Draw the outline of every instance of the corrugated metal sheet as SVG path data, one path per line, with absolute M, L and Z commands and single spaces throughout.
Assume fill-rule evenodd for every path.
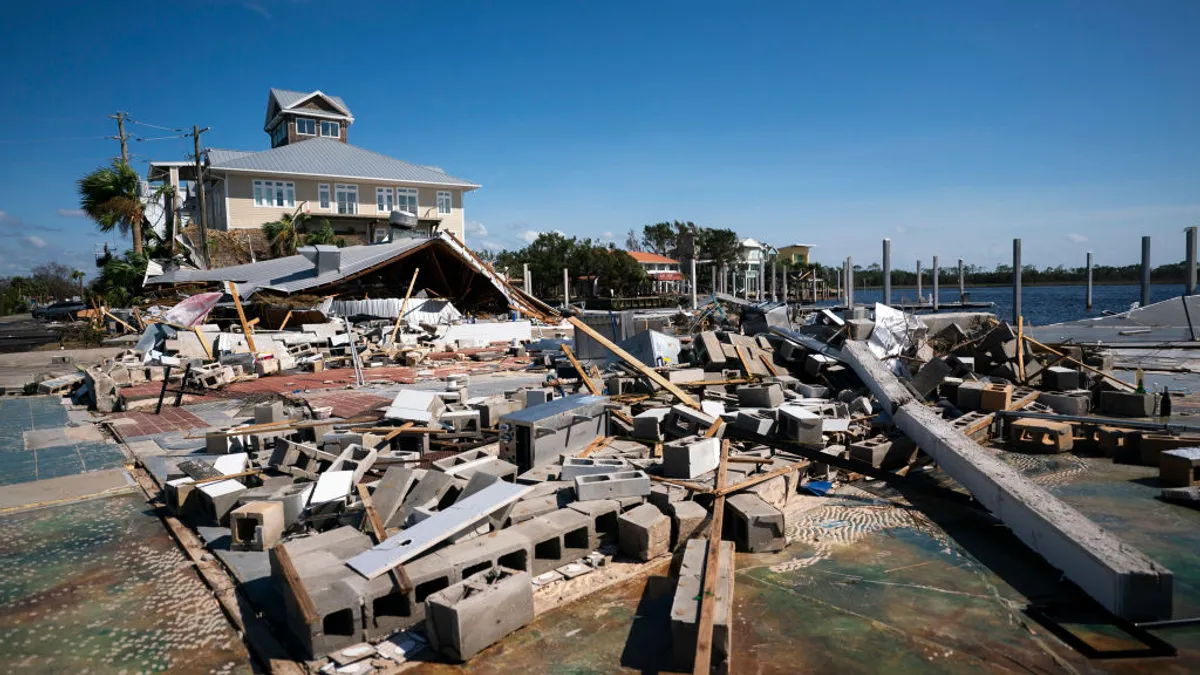
M 405 323 L 413 326 L 423 323 L 431 325 L 446 324 L 460 319 L 463 315 L 447 300 L 419 298 L 410 300 L 405 312 Z M 374 298 L 363 300 L 333 300 L 328 311 L 334 315 L 348 317 L 363 315 L 385 318 L 396 318 L 403 304 L 403 298 Z
M 291 90 L 272 88 L 271 93 L 281 108 L 287 108 L 302 100 L 311 96 L 314 92 L 302 92 Z M 350 110 L 341 97 L 335 96 L 325 95 L 348 112 L 349 115 Z
M 435 169 L 399 160 L 343 142 L 326 138 L 316 138 L 255 153 L 210 149 L 208 156 L 211 168 L 269 173 L 336 177 L 369 180 L 382 180 L 472 189 L 480 186 Z

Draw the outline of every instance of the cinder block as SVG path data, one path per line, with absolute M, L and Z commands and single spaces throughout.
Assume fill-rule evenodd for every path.
M 686 544 L 679 571 L 677 585 L 671 609 L 671 632 L 674 669 L 683 672 L 693 672 L 699 623 L 700 607 L 699 599 L 703 593 L 703 576 L 708 542 L 703 539 L 689 539 Z M 732 614 L 734 546 L 732 542 L 722 541 L 718 553 L 717 575 L 712 642 L 711 672 L 725 674 L 730 672 L 730 661 L 733 618 Z
M 776 424 L 776 420 L 763 411 L 751 410 L 741 410 L 737 412 L 733 423 L 736 428 L 744 430 L 750 433 L 765 436 L 771 434 Z
M 282 400 L 269 403 L 265 403 L 255 406 L 254 413 L 255 424 L 265 424 L 285 421 L 284 406 Z
M 704 527 L 704 523 L 708 520 L 709 514 L 705 508 L 693 501 L 677 501 L 669 504 L 666 510 L 671 520 L 671 548 L 675 549 L 682 543 L 694 537 L 699 537 Z
M 1155 409 L 1155 398 L 1153 394 L 1149 393 L 1142 394 L 1131 392 L 1103 391 L 1100 395 L 1099 407 L 1101 412 L 1105 414 L 1124 417 L 1152 417 Z
M 737 387 L 738 404 L 744 407 L 773 409 L 783 404 L 784 398 L 782 385 L 777 384 L 766 384 L 762 385 L 742 385 Z
M 1033 419 L 1016 419 L 1008 423 L 1009 443 L 1014 451 L 1038 454 L 1054 454 L 1073 450 L 1073 426 L 1067 423 L 1049 420 Z
M 200 501 L 203 511 L 209 520 L 219 525 L 228 525 L 228 515 L 236 506 L 239 496 L 247 490 L 246 486 L 234 479 L 227 479 L 203 484 L 197 488 L 200 497 Z
M 276 501 L 254 501 L 239 507 L 230 512 L 230 525 L 232 536 L 231 548 L 235 550 L 245 550 L 264 551 L 275 545 L 282 535 L 284 528 L 284 514 L 283 503 Z
M 532 574 L 536 576 L 559 567 L 565 562 L 580 558 L 590 551 L 590 543 L 592 539 L 592 519 L 577 510 L 563 509 L 512 526 L 509 529 L 526 538 L 533 547 Z
M 1086 390 L 1075 390 L 1077 391 L 1043 392 L 1038 396 L 1038 402 L 1043 403 L 1056 413 L 1064 415 L 1085 415 L 1091 410 L 1091 392 Z
M 693 479 L 715 470 L 720 462 L 720 447 L 721 441 L 715 438 L 707 438 L 694 436 L 679 439 L 663 445 L 663 474 L 670 478 Z
M 823 431 L 824 427 L 824 419 L 819 415 L 806 408 L 792 405 L 783 405 L 778 410 L 778 420 L 777 431 L 781 437 L 810 445 L 824 445 Z
M 594 537 L 589 548 L 595 551 L 600 545 L 602 539 L 616 540 L 618 533 L 618 518 L 621 513 L 621 504 L 615 500 L 590 500 L 588 501 L 576 501 L 568 504 L 568 508 L 579 512 L 592 520 L 591 532 Z
M 1191 447 L 1163 451 L 1160 455 L 1160 480 L 1164 487 L 1190 487 L 1200 485 L 1200 447 Z
M 640 560 L 647 561 L 668 552 L 671 544 L 671 520 L 656 507 L 649 504 L 644 504 L 621 515 L 618 519 L 619 536 L 618 541 L 620 550 L 627 555 Z
M 986 383 L 980 394 L 980 400 L 979 409 L 987 411 L 997 411 L 1006 410 L 1010 407 L 1012 398 L 1013 388 L 1011 384 Z
M 1081 389 L 1082 383 L 1081 373 L 1077 370 L 1059 366 L 1053 366 L 1044 370 L 1042 377 L 1042 384 L 1045 389 L 1055 391 L 1067 391 Z
M 980 409 L 982 396 L 986 383 L 975 381 L 964 381 L 957 389 L 957 407 L 961 410 L 968 412 Z
M 630 465 L 626 460 L 622 459 L 588 458 L 566 457 L 563 462 L 560 474 L 560 480 L 568 480 L 572 481 L 579 476 L 621 472 L 630 470 Z
M 633 437 L 653 440 L 660 440 L 664 439 L 663 432 L 664 422 L 670 412 L 668 407 L 649 409 L 633 417 Z
M 829 388 L 823 385 L 801 383 L 796 387 L 796 391 L 802 396 L 806 398 L 826 398 L 829 394 Z
M 848 333 L 847 338 L 853 340 L 868 340 L 875 326 L 875 322 L 867 319 L 850 319 L 846 321 Z
M 426 601 L 426 632 L 432 647 L 451 660 L 465 661 L 512 632 L 532 622 L 534 618 L 533 587 L 528 573 L 501 568 L 482 575 L 478 575 L 431 595 Z
M 731 496 L 726 499 L 725 535 L 735 542 L 739 551 L 750 552 L 772 552 L 782 550 L 786 545 L 783 513 L 778 509 L 768 504 L 756 495 L 743 492 Z
M 576 497 L 582 501 L 626 497 L 646 497 L 650 492 L 650 478 L 642 471 L 629 471 L 609 474 L 601 474 L 586 476 L 580 476 L 575 479 Z

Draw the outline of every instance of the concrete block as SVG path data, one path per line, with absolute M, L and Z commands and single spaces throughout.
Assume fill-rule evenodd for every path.
M 979 409 L 986 411 L 994 411 L 1007 410 L 1011 404 L 1012 400 L 1013 386 L 1009 384 L 986 383 L 980 394 L 980 402 Z
M 559 480 L 572 481 L 579 476 L 612 473 L 630 470 L 630 464 L 623 459 L 587 458 L 565 457 L 563 462 Z
M 708 520 L 709 514 L 705 508 L 693 501 L 677 501 L 669 504 L 665 510 L 671 520 L 671 549 L 675 549 L 683 543 L 694 537 L 699 537 L 704 528 L 704 523 Z
M 1175 488 L 1184 488 L 1200 485 L 1200 447 L 1191 447 L 1163 451 L 1160 455 L 1160 481 L 1164 487 Z
M 804 407 L 793 405 L 783 405 L 778 410 L 778 418 L 777 433 L 785 439 L 797 441 L 809 445 L 820 446 L 824 445 L 823 431 L 824 427 L 824 418 Z
M 451 660 L 463 662 L 518 629 L 532 622 L 534 618 L 533 587 L 528 573 L 501 568 L 485 574 L 476 576 L 433 594 L 426 601 L 426 632 L 432 647 Z
M 772 409 L 784 404 L 783 386 L 776 384 L 765 384 L 763 385 L 742 385 L 737 387 L 738 404 L 743 407 Z
M 633 417 L 633 437 L 654 440 L 664 440 L 663 432 L 664 422 L 670 412 L 669 408 L 662 407 L 649 409 Z
M 768 415 L 765 411 L 755 410 L 741 410 L 737 412 L 733 423 L 736 428 L 744 430 L 750 433 L 765 436 L 770 435 L 774 429 L 776 424 L 775 418 Z
M 255 424 L 265 424 L 285 421 L 284 406 L 283 401 L 275 401 L 273 402 L 256 405 L 254 409 L 254 414 Z
M 1123 417 L 1150 417 L 1154 415 L 1155 405 L 1155 396 L 1150 393 L 1141 394 L 1133 392 L 1101 391 L 1098 409 L 1104 414 Z
M 770 552 L 779 551 L 786 547 L 784 518 L 782 511 L 768 504 L 756 495 L 744 492 L 726 498 L 725 535 L 735 542 L 739 551 L 750 552 Z
M 664 423 L 664 432 L 666 436 L 673 438 L 680 438 L 688 436 L 703 435 L 716 420 L 717 416 L 693 409 L 682 404 L 672 406 Z M 724 432 L 718 432 L 718 437 L 722 436 Z
M 940 358 L 934 358 L 921 366 L 913 380 L 913 387 L 924 397 L 928 397 L 944 379 L 952 374 L 953 368 L 944 360 Z
M 416 482 L 416 476 L 412 469 L 399 466 L 390 466 L 385 472 L 383 477 L 376 485 L 372 495 L 372 500 L 380 520 L 385 524 L 390 521 L 410 489 Z
M 369 448 L 359 445 L 350 445 L 341 452 L 326 471 L 349 471 L 353 472 L 352 485 L 360 482 L 367 472 L 374 464 L 378 456 L 378 451 L 373 448 Z
M 654 483 L 651 487 L 651 491 L 647 498 L 648 502 L 656 506 L 665 512 L 670 504 L 685 499 L 689 493 L 685 488 L 667 483 Z
M 968 412 L 980 409 L 983 391 L 987 383 L 976 381 L 964 381 L 957 389 L 957 397 L 956 404 L 959 409 Z
M 1056 413 L 1064 415 L 1085 415 L 1091 410 L 1091 392 L 1086 390 L 1075 390 L 1077 391 L 1043 392 L 1038 396 L 1038 402 L 1044 404 Z
M 254 501 L 239 507 L 230 512 L 230 525 L 232 536 L 231 548 L 235 550 L 245 550 L 264 551 L 275 545 L 281 537 L 284 529 L 284 513 L 283 504 L 277 501 Z
M 648 561 L 669 551 L 671 543 L 671 519 L 665 515 L 656 506 L 644 504 L 621 515 L 618 519 L 618 542 L 620 551 L 638 560 Z
M 650 478 L 641 470 L 604 474 L 580 476 L 574 479 L 577 498 L 583 501 L 599 499 L 608 499 L 624 497 L 644 497 L 650 494 Z
M 581 558 L 590 551 L 590 544 L 593 537 L 592 526 L 592 519 L 577 510 L 569 509 L 562 509 L 512 526 L 508 529 L 526 538 L 533 547 L 532 572 L 534 576 L 553 570 L 566 562 Z
M 281 488 L 274 492 L 268 500 L 281 502 L 284 509 L 283 513 L 285 529 L 295 524 L 306 507 L 316 483 L 309 482 L 290 485 Z
M 621 513 L 621 506 L 619 502 L 614 500 L 571 501 L 567 508 L 578 512 L 591 519 L 593 524 L 591 530 L 594 538 L 589 548 L 596 549 L 600 546 L 601 539 L 615 540 L 618 535 L 618 518 Z
M 1042 375 L 1042 384 L 1045 389 L 1056 391 L 1063 391 L 1076 390 L 1082 387 L 1082 382 L 1081 373 L 1077 370 L 1059 366 L 1053 366 L 1046 369 Z
M 875 322 L 867 319 L 850 319 L 845 322 L 847 327 L 848 333 L 847 339 L 859 341 L 868 340 L 875 326 Z
M 703 539 L 689 539 L 686 544 L 679 571 L 678 581 L 671 609 L 671 629 L 673 669 L 683 672 L 693 672 L 699 623 L 700 607 L 699 599 L 703 592 L 703 577 L 708 542 Z M 714 614 L 711 664 L 713 673 L 729 674 L 733 622 L 734 546 L 732 542 L 722 541 L 718 553 L 716 593 L 714 600 Z
M 385 523 L 386 527 L 404 527 L 415 508 L 428 506 L 437 507 L 444 503 L 452 503 L 457 496 L 458 491 L 455 486 L 453 478 L 443 473 L 435 471 L 429 471 L 420 477 L 415 487 L 410 490 L 393 517 Z
M 715 438 L 705 438 L 697 436 L 683 438 L 664 444 L 662 449 L 663 461 L 663 475 L 669 478 L 693 479 L 715 470 L 720 462 L 720 447 L 721 441 Z
M 801 383 L 796 386 L 797 393 L 806 398 L 827 398 L 829 394 L 829 388 L 823 385 Z
M 1033 419 L 1016 419 L 1008 423 L 1009 446 L 1013 451 L 1036 454 L 1055 454 L 1073 450 L 1073 426 L 1067 423 L 1049 420 Z
M 247 490 L 246 486 L 234 479 L 228 479 L 204 484 L 198 487 L 201 507 L 210 521 L 220 525 L 227 525 L 229 519 L 228 515 L 236 507 L 239 496 Z

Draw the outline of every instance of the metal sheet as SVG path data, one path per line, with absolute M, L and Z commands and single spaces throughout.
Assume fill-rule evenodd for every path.
M 533 486 L 521 485 L 500 481 L 438 512 L 426 519 L 350 559 L 346 564 L 368 579 L 372 579 L 432 548 L 446 539 L 475 524 L 482 518 L 519 499 L 533 490 Z

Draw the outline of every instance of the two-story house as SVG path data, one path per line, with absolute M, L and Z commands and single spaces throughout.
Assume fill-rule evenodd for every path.
M 652 292 L 657 293 L 676 293 L 681 292 L 683 279 L 679 261 L 665 256 L 650 252 L 628 251 L 628 255 L 638 262 L 651 280 Z
M 798 267 L 808 265 L 810 261 L 810 256 L 811 250 L 815 246 L 810 244 L 790 244 L 779 249 L 777 255 L 779 263 L 792 267 Z
M 349 135 L 355 118 L 344 100 L 317 90 L 309 93 L 272 88 L 269 95 L 264 130 L 270 138 L 270 150 L 242 151 L 211 148 L 203 151 L 208 227 L 224 230 L 254 230 L 285 215 L 302 213 L 329 220 L 336 232 L 350 243 L 366 243 L 387 239 L 393 210 L 416 216 L 418 230 L 446 231 L 464 239 L 464 195 L 481 186 L 433 167 L 413 164 L 350 144 Z M 180 167 L 179 176 L 185 178 L 192 172 Z

